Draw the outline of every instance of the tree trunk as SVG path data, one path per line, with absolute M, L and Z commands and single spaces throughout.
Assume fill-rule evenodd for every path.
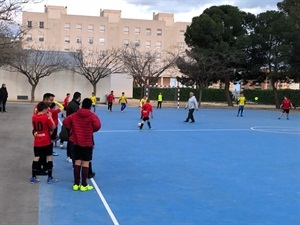
M 203 89 L 201 86 L 199 89 L 199 96 L 198 107 L 200 107 L 202 102 L 202 97 Z
M 93 91 L 96 97 L 97 91 L 97 83 L 92 83 L 93 89 Z
M 34 103 L 35 99 L 35 92 L 37 85 L 37 83 L 30 85 L 32 86 L 31 91 L 31 103 Z
M 277 88 L 275 87 L 275 83 L 273 79 L 271 77 L 270 81 L 272 89 L 274 94 L 274 98 L 275 104 L 276 109 L 279 109 L 280 108 L 280 104 L 278 94 Z
M 225 80 L 225 89 L 224 89 L 227 102 L 228 106 L 229 106 L 233 107 L 233 105 L 229 89 L 230 85 L 230 82 L 228 77 L 226 77 Z

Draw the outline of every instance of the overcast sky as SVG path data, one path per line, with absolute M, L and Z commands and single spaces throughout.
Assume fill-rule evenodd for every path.
M 43 3 L 26 5 L 25 10 L 39 12 L 43 12 L 43 5 L 51 5 L 68 6 L 68 14 L 99 16 L 100 12 L 100 9 L 111 9 L 122 10 L 122 18 L 147 19 L 152 19 L 152 13 L 165 12 L 175 14 L 175 21 L 191 22 L 192 18 L 199 15 L 207 8 L 213 5 L 223 5 L 225 4 L 237 6 L 244 11 L 256 14 L 270 10 L 277 10 L 276 4 L 281 0 L 44 0 Z

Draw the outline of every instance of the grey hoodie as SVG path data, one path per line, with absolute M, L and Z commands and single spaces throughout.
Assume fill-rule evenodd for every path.
M 198 104 L 196 99 L 195 96 L 191 96 L 193 97 L 190 97 L 186 105 L 186 108 L 191 109 L 198 109 Z

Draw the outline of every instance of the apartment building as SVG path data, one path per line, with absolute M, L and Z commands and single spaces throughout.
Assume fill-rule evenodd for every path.
M 100 10 L 100 17 L 94 16 L 68 15 L 67 11 L 67 7 L 57 6 L 51 6 L 45 5 L 44 12 L 23 12 L 22 22 L 24 27 L 29 28 L 23 48 L 33 48 L 53 49 L 63 51 L 77 51 L 83 48 L 91 51 L 96 50 L 100 52 L 113 47 L 121 47 L 133 43 L 140 48 L 141 51 L 152 50 L 161 53 L 162 58 L 165 51 L 182 50 L 187 48 L 184 39 L 184 34 L 189 23 L 185 22 L 174 22 L 174 15 L 167 13 L 153 13 L 153 20 L 131 19 L 121 17 L 121 10 Z M 158 85 L 170 85 L 178 74 L 175 69 L 172 71 L 166 71 L 158 81 Z

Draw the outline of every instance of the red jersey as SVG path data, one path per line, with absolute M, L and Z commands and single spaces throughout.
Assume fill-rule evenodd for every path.
M 62 105 L 64 106 L 65 109 L 68 105 L 69 101 L 69 97 L 65 97 L 65 98 Z
M 291 101 L 288 99 L 284 100 L 282 102 L 282 109 L 290 109 L 291 105 Z
M 56 127 L 58 124 L 58 114 L 62 111 L 59 109 L 49 109 L 48 111 L 52 114 L 52 118 L 55 124 Z
M 34 132 L 34 145 L 35 147 L 39 147 L 46 146 L 51 144 L 51 137 L 50 132 L 53 128 L 54 125 L 51 119 L 52 118 L 49 118 L 47 114 L 38 114 L 32 116 L 32 125 Z
M 107 97 L 107 101 L 111 103 L 111 101 L 112 103 L 114 99 L 114 95 L 113 94 L 109 94 Z
M 145 117 L 149 117 L 150 112 L 152 112 L 152 105 L 150 103 L 146 103 L 142 105 L 142 116 Z

